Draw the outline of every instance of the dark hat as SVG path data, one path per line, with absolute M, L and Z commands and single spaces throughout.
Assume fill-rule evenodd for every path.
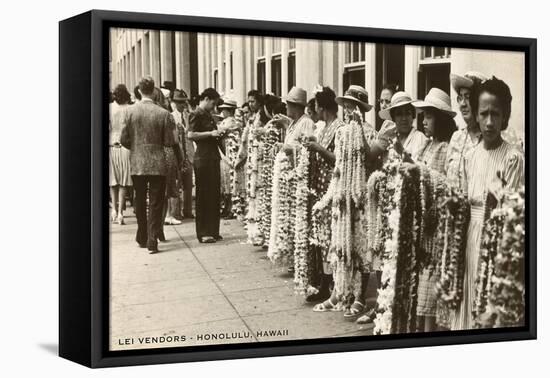
M 162 88 L 169 89 L 167 90 L 174 91 L 175 89 L 175 84 L 171 81 L 164 81 L 162 86 L 160 87 Z
M 175 90 L 174 92 L 172 101 L 175 102 L 184 102 L 188 101 L 188 97 L 184 90 Z

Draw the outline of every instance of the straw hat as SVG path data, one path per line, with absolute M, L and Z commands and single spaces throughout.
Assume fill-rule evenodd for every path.
M 218 106 L 218 109 L 233 109 L 237 108 L 237 103 L 235 100 L 227 99 L 224 98 L 222 104 Z
M 409 94 L 403 91 L 399 91 L 392 96 L 390 106 L 387 108 L 379 111 L 379 115 L 381 119 L 388 120 L 392 120 L 390 110 L 413 103 L 413 101 Z
M 344 96 L 340 96 L 336 97 L 335 101 L 336 101 L 338 105 L 343 106 L 345 100 L 353 102 L 359 106 L 363 112 L 369 112 L 373 106 L 368 103 L 368 93 L 363 87 L 356 85 L 350 85 L 344 94 Z
M 412 102 L 412 105 L 420 110 L 427 108 L 435 108 L 445 113 L 454 118 L 456 116 L 456 112 L 453 111 L 451 107 L 451 100 L 448 94 L 442 90 L 434 87 L 430 89 L 430 90 L 423 101 L 416 101 Z
M 463 76 L 451 73 L 450 78 L 451 84 L 455 92 L 459 92 L 460 88 L 470 88 L 476 83 L 480 83 L 486 81 L 488 78 L 483 74 L 479 72 L 475 71 L 468 71 Z
M 304 107 L 307 105 L 307 93 L 304 89 L 297 87 L 292 87 L 285 98 L 286 102 L 288 102 L 298 104 Z

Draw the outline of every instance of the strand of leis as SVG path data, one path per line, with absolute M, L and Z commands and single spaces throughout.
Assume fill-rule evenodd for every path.
M 272 194 L 273 172 L 275 157 L 279 149 L 280 133 L 280 129 L 269 123 L 265 126 L 266 130 L 261 147 L 262 161 L 260 177 L 261 185 L 258 198 L 259 206 L 259 220 L 258 224 L 260 233 L 264 242 L 264 246 L 268 246 L 270 237 L 271 223 L 271 210 Z
M 378 188 L 378 207 L 380 208 L 381 218 L 380 226 L 381 231 L 380 240 L 383 249 L 382 260 L 382 268 L 381 287 L 378 291 L 377 306 L 378 312 L 374 321 L 374 334 L 389 334 L 391 331 L 392 320 L 393 314 L 392 309 L 394 301 L 395 291 L 396 268 L 399 239 L 400 208 L 398 205 L 402 195 L 402 177 L 397 174 L 398 159 L 389 159 L 388 163 L 384 166 L 385 180 L 380 180 L 380 184 Z
M 511 327 L 524 325 L 525 303 L 524 296 L 525 292 L 524 259 L 525 247 L 524 243 L 525 235 L 525 197 L 524 191 L 522 187 L 517 193 L 506 193 L 499 207 L 492 211 L 491 215 L 485 224 L 482 245 L 484 264 L 484 271 L 480 268 L 479 274 L 481 274 L 476 293 L 476 299 L 474 311 L 476 326 L 480 328 L 497 327 Z M 487 281 L 483 287 L 480 286 L 482 281 Z
M 260 144 L 256 137 L 256 131 L 260 126 L 256 119 L 252 119 L 249 125 L 247 144 L 248 151 L 247 158 L 247 198 L 248 210 L 246 216 L 246 226 L 248 238 L 248 242 L 252 244 L 259 244 L 261 239 L 261 235 L 258 228 L 259 212 L 258 193 L 257 189 L 259 184 L 258 169 L 260 162 L 261 155 L 259 150 Z
M 434 243 L 435 253 L 435 261 L 438 278 L 436 284 L 437 298 L 437 323 L 450 329 L 450 315 L 459 305 L 462 299 L 465 263 L 465 253 L 467 237 L 467 231 L 469 220 L 469 204 L 466 197 L 461 190 L 453 187 L 447 187 L 442 178 L 438 177 L 435 189 L 438 200 L 438 225 L 436 239 Z

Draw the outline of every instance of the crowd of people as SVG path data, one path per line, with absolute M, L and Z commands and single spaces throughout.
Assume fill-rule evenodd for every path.
M 271 261 L 293 273 L 296 290 L 317 312 L 342 311 L 343 317 L 362 323 L 375 323 L 375 332 L 380 334 L 510 325 L 521 324 L 521 310 L 513 318 L 498 294 L 505 291 L 496 284 L 499 274 L 522 276 L 516 272 L 505 272 L 501 240 L 508 240 L 506 246 L 517 249 L 505 232 L 510 217 L 494 212 L 507 206 L 522 213 L 524 171 L 522 147 L 508 142 L 503 136 L 510 120 L 512 97 L 506 82 L 474 71 L 461 75 L 451 74 L 450 81 L 457 95 L 458 109 L 453 111 L 449 94 L 438 88 L 431 88 L 424 99 L 416 100 L 393 84 L 383 86 L 375 108 L 363 86 L 351 85 L 340 97 L 330 87 L 317 85 L 311 93 L 294 86 L 284 98 L 251 89 L 243 105 L 209 87 L 194 99 L 167 83 L 158 89 L 151 77 L 143 77 L 134 91 L 134 100 L 124 85 L 115 87 L 110 112 L 110 175 L 112 223 L 124 224 L 126 197 L 132 196 L 138 225 L 136 242 L 153 253 L 158 252 L 158 241 L 164 240 L 163 224 L 179 224 L 183 218 L 195 218 L 197 239 L 201 244 L 221 241 L 220 218 L 235 219 L 244 226 L 249 243 L 265 249 Z M 378 292 L 375 305 L 368 308 L 366 292 L 373 273 Z M 377 108 L 378 127 L 365 121 L 365 114 Z M 467 126 L 458 130 L 455 120 L 458 111 Z M 523 294 L 520 281 L 515 287 L 521 306 Z

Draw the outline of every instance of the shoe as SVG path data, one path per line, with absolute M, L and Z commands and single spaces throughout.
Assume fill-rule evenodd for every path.
M 224 239 L 223 238 L 221 235 L 217 235 L 213 237 L 216 241 L 220 241 Z
M 182 222 L 178 220 L 173 217 L 167 217 L 164 222 L 165 225 L 181 225 L 182 223 Z
M 155 254 L 160 252 L 157 247 L 152 247 L 154 248 L 148 248 L 149 254 Z
M 117 219 L 117 214 L 116 210 L 112 209 L 111 212 L 110 217 L 110 221 L 111 223 L 115 223 Z
M 116 219 L 116 222 L 120 225 L 125 225 L 124 218 L 125 217 L 121 214 L 119 214 Z
M 216 241 L 216 239 L 212 237 L 208 236 L 204 236 L 206 237 L 199 237 L 198 239 L 200 243 L 215 243 Z
M 193 219 L 196 217 L 192 214 L 184 214 L 184 219 Z

